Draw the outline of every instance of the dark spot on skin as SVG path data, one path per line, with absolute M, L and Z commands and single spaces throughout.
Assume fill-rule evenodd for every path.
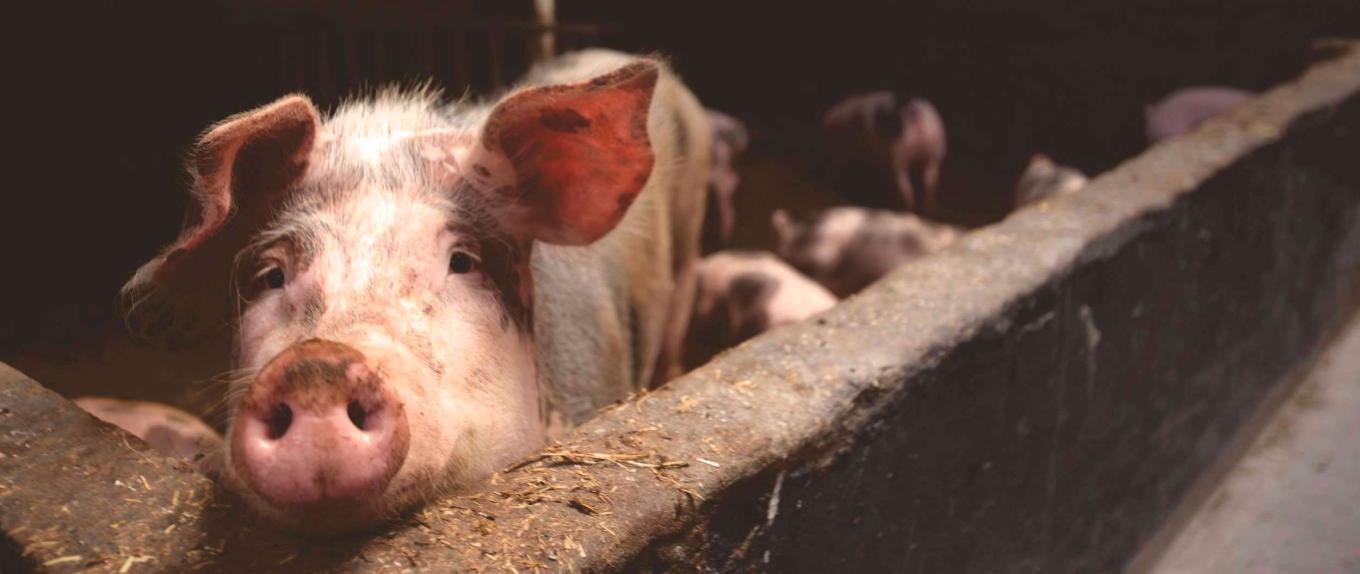
M 491 173 L 489 169 L 484 166 L 480 164 L 474 164 L 473 168 L 475 173 L 483 178 L 490 177 Z
M 429 304 L 425 304 L 422 308 L 423 314 L 427 316 L 433 316 L 435 312 L 434 307 Z
M 291 403 L 294 408 L 313 409 L 348 399 L 355 390 L 376 393 L 381 384 L 379 376 L 372 371 L 361 381 L 349 383 L 347 371 L 351 364 L 364 361 L 362 355 L 355 352 L 348 356 L 321 356 L 301 357 L 294 360 L 283 359 L 282 370 L 276 374 L 268 365 L 260 377 L 279 376 L 272 396 L 292 396 Z M 252 397 L 248 396 L 243 407 L 264 412 L 272 405 L 253 404 Z M 291 348 L 295 349 L 310 343 L 304 342 Z
M 704 316 L 695 315 L 693 329 L 699 343 L 716 351 L 728 348 L 756 336 L 768 328 L 769 320 L 766 308 L 770 299 L 778 287 L 778 280 L 759 272 L 747 272 L 739 275 L 732 280 L 725 293 L 714 294 L 718 299 L 711 312 Z M 697 288 L 696 300 L 704 298 L 704 283 L 700 282 Z
M 566 133 L 575 133 L 590 128 L 591 121 L 575 110 L 570 108 L 544 110 L 540 118 L 541 125 L 551 130 Z
M 895 97 L 892 102 L 883 102 L 875 106 L 873 110 L 871 129 L 876 136 L 886 141 L 894 140 L 901 135 L 903 128 L 902 118 L 898 115 Z
M 641 108 L 638 112 L 633 115 L 629 124 L 630 137 L 636 140 L 643 141 L 647 141 L 648 135 L 647 131 L 648 111 L 646 108 Z
M 735 303 L 740 306 L 745 307 L 757 304 L 763 297 L 772 293 L 778 286 L 777 280 L 765 274 L 756 272 L 747 272 L 739 275 L 732 280 L 729 293 Z
M 844 284 L 844 293 L 836 293 L 840 298 L 855 293 L 865 288 L 908 260 L 920 255 L 924 248 L 919 238 L 913 238 L 913 234 L 899 236 L 882 224 L 875 224 L 872 220 L 861 227 L 847 244 L 830 271 L 831 275 L 840 279 Z
M 407 347 L 425 367 L 436 374 L 442 374 L 443 370 L 442 364 L 435 355 L 433 345 L 431 340 L 427 333 L 421 332 L 415 332 L 407 335 Z
M 326 309 L 326 305 L 323 296 L 318 293 L 311 296 L 303 305 L 300 323 L 306 328 L 311 328 L 315 326 L 323 315 Z
M 467 375 L 467 383 L 472 387 L 478 389 L 484 389 L 493 388 L 494 383 L 494 379 L 488 372 L 481 368 L 475 368 Z
M 778 289 L 779 281 L 765 274 L 756 272 L 748 272 L 737 276 L 732 282 L 729 293 L 730 300 L 727 306 L 730 310 L 731 340 L 729 344 L 734 345 L 747 340 L 766 330 L 769 324 L 767 309 L 770 300 Z

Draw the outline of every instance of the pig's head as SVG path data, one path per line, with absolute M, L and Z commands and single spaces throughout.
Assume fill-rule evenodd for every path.
M 223 324 L 234 330 L 236 378 L 228 398 L 233 413 L 220 466 L 221 478 L 263 516 L 288 528 L 326 532 L 369 527 L 443 491 L 484 477 L 543 444 L 546 417 L 535 367 L 531 251 L 534 242 L 587 245 L 611 231 L 643 188 L 654 165 L 646 124 L 658 68 L 644 60 L 581 84 L 533 87 L 513 92 L 491 107 L 440 109 L 429 95 L 392 93 L 344 106 L 324 121 L 308 99 L 297 95 L 231 118 L 208 130 L 192 155 L 193 201 L 179 239 L 139 271 L 125 289 L 133 318 L 180 336 Z

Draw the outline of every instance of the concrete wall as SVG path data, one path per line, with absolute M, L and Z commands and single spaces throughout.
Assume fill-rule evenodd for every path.
M 1189 136 L 1161 145 L 1103 175 L 1079 195 L 1032 207 L 938 255 L 906 267 L 819 318 L 759 337 L 655 392 L 607 411 L 543 455 L 494 479 L 484 490 L 443 500 L 376 535 L 325 541 L 295 540 L 258 526 L 206 480 L 153 455 L 17 373 L 0 373 L 0 566 L 6 568 L 244 571 L 262 569 L 372 571 L 444 569 L 868 571 L 1108 571 L 1123 566 L 1164 521 L 1194 478 L 1210 464 L 1239 427 L 1314 351 L 1360 296 L 1360 54 L 1352 50 Z

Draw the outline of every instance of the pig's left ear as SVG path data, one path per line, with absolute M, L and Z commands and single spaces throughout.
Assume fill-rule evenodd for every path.
M 294 94 L 257 109 L 231 117 L 208 130 L 199 140 L 191 154 L 188 167 L 193 181 L 180 235 L 155 258 L 142 266 L 122 290 L 122 306 L 129 327 L 136 333 L 178 339 L 196 338 L 198 327 L 224 325 L 234 304 L 231 287 L 234 258 L 252 233 L 305 172 L 319 130 L 319 117 L 314 105 L 304 96 Z
M 555 244 L 584 245 L 601 238 L 618 224 L 651 175 L 654 159 L 647 128 L 650 105 L 659 74 L 657 64 L 643 60 L 583 83 L 529 88 L 510 95 L 496 105 L 462 168 L 462 176 L 506 207 L 509 226 L 533 239 Z

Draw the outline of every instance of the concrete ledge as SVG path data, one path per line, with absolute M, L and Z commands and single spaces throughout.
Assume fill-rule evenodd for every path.
M 1355 49 L 1188 136 L 1168 142 L 1099 177 L 1082 194 L 1039 205 L 965 239 L 954 249 L 900 270 L 858 297 L 809 322 L 768 333 L 649 395 L 607 411 L 541 457 L 500 475 L 482 491 L 445 499 L 379 534 L 326 541 L 299 540 L 258 527 L 206 481 L 159 458 L 16 373 L 0 373 L 0 568 L 48 570 L 183 571 L 617 570 L 938 571 L 1109 571 L 1121 568 L 1165 518 L 1190 483 L 1273 387 L 1314 352 L 1360 292 L 1360 54 Z

